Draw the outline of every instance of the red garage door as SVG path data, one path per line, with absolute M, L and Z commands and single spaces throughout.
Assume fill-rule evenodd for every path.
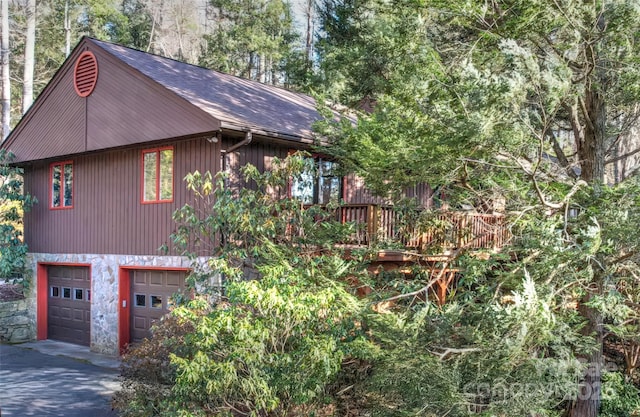
M 48 282 L 47 333 L 48 338 L 76 344 L 90 346 L 90 325 L 91 315 L 90 311 L 91 297 L 89 267 L 48 266 L 47 271 Z

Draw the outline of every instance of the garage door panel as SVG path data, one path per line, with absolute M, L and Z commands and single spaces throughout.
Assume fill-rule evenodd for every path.
M 65 307 L 60 309 L 58 318 L 59 317 L 62 320 L 72 320 L 73 316 L 72 313 L 72 309 L 68 308 L 69 307 Z
M 150 286 L 163 286 L 164 282 L 164 274 L 149 274 L 149 282 Z
M 133 328 L 136 330 L 140 330 L 145 331 L 149 328 L 148 321 L 146 317 L 136 316 L 133 320 Z
M 186 272 L 182 271 L 140 270 L 131 271 L 131 290 L 133 305 L 131 313 L 131 331 L 130 340 L 133 342 L 138 342 L 145 338 L 150 337 L 150 327 L 168 312 L 168 306 L 170 297 L 177 292 L 185 288 L 185 282 Z
M 184 288 L 184 277 L 179 275 L 174 272 L 174 273 L 169 274 L 167 275 L 167 279 L 166 286 L 171 288 L 175 288 L 177 290 L 176 291 L 182 288 Z
M 89 295 L 90 287 L 89 267 L 50 266 L 46 269 L 49 289 L 48 308 L 48 338 L 83 345 L 90 345 L 90 321 L 91 319 Z
M 73 310 L 74 321 L 84 322 L 86 318 L 84 310 L 74 309 Z
M 146 285 L 147 280 L 146 279 L 147 277 L 145 273 L 143 272 L 136 271 L 133 275 L 133 283 L 137 285 Z

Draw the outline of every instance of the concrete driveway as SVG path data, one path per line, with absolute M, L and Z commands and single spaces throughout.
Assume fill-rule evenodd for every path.
M 89 364 L 89 359 L 81 359 L 42 353 L 32 347 L 41 341 L 33 344 L 13 345 L 0 345 L 0 409 L 3 417 L 16 417 L 29 416 L 52 417 L 56 416 L 65 417 L 114 417 L 118 414 L 110 409 L 111 396 L 119 387 L 117 380 L 118 370 Z M 44 348 L 56 348 L 54 344 L 43 344 Z M 58 352 L 64 351 L 58 348 Z

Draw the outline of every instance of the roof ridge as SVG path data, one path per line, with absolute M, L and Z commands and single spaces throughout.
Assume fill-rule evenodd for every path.
M 281 90 L 286 92 L 304 96 L 314 99 L 311 95 L 291 89 L 285 87 L 269 84 L 232 74 L 199 65 L 193 64 L 173 58 L 161 55 L 156 53 L 145 51 L 124 45 L 108 41 L 101 40 L 86 35 L 82 37 L 97 44 L 106 44 L 115 47 L 123 48 L 162 59 L 172 61 L 178 64 L 192 67 L 198 69 L 208 71 L 219 74 L 226 77 L 232 77 L 247 82 L 253 83 L 267 88 Z

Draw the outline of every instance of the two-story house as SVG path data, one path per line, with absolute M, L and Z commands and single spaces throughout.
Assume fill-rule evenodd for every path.
M 284 158 L 293 149 L 308 149 L 313 140 L 311 125 L 321 118 L 311 97 L 90 38 L 82 39 L 2 146 L 15 154 L 14 163 L 24 169 L 24 189 L 39 201 L 25 217 L 24 238 L 28 246 L 37 303 L 35 315 L 38 339 L 55 339 L 88 346 L 94 351 L 115 355 L 128 343 L 147 336 L 150 323 L 168 310 L 169 296 L 182 286 L 190 265 L 186 258 L 163 254 L 157 249 L 168 241 L 175 226 L 170 215 L 191 200 L 182 180 L 188 172 L 229 170 L 231 174 L 248 162 L 265 171 L 274 157 Z M 299 195 L 307 203 L 320 203 L 336 195 L 362 212 L 364 203 L 376 203 L 358 179 L 319 175 L 312 188 Z M 431 194 L 427 185 L 417 192 L 427 205 Z

